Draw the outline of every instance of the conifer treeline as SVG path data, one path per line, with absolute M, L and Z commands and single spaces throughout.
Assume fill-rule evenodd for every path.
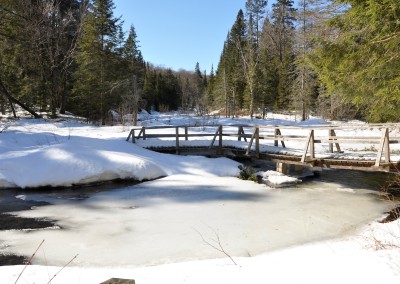
M 275 0 L 267 12 L 267 0 L 247 0 L 245 9 L 239 11 L 223 45 L 220 60 L 215 73 L 212 69 L 209 74 L 201 70 L 198 62 L 193 71 L 174 71 L 146 63 L 141 53 L 137 34 L 133 25 L 126 36 L 122 29 L 122 20 L 113 15 L 114 4 L 112 0 L 0 0 L 0 80 L 13 96 L 30 107 L 55 115 L 67 111 L 104 123 L 110 111 L 115 110 L 121 115 L 129 114 L 134 117 L 140 108 L 160 110 L 195 110 L 201 114 L 214 110 L 231 117 L 239 114 L 264 115 L 266 110 L 295 111 L 305 120 L 313 112 L 333 119 L 362 118 L 371 121 L 398 121 L 400 110 L 400 2 L 396 0 L 375 1 L 329 0 L 301 0 L 295 5 L 294 0 Z M 8 103 L 4 96 L 0 96 L 0 110 L 4 111 Z

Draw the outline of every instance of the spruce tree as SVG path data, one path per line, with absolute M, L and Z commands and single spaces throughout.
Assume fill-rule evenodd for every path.
M 0 2 L 0 30 L 1 44 L 0 48 L 1 58 L 1 67 L 5 84 L 12 82 L 10 91 L 26 104 L 37 107 L 44 111 L 50 111 L 54 117 L 59 107 L 60 112 L 64 112 L 70 87 L 68 83 L 73 64 L 73 56 L 77 36 L 79 32 L 80 19 L 84 4 L 74 0 L 65 1 L 57 0 L 45 0 L 41 1 L 19 0 L 12 1 L 4 0 Z
M 308 56 L 314 47 L 315 39 L 318 33 L 320 33 L 321 20 L 327 15 L 328 7 L 325 0 L 302 0 L 298 3 L 297 20 L 298 24 L 297 27 L 294 47 L 296 59 L 295 62 L 295 75 L 294 86 L 292 96 L 292 105 L 301 112 L 301 119 L 302 121 L 308 118 L 311 110 L 315 109 L 318 95 L 318 83 L 317 76 L 308 60 Z
M 400 35 L 400 2 L 396 0 L 375 1 L 371 0 L 360 1 L 350 0 L 346 1 L 340 0 L 339 4 L 345 4 L 346 9 L 335 15 L 329 22 L 328 29 L 331 33 L 321 38 L 318 47 L 311 58 L 320 78 L 325 85 L 329 94 L 341 93 L 345 97 L 347 102 L 355 104 L 368 120 L 376 122 L 393 121 L 398 121 L 400 110 L 400 73 Z
M 243 11 L 239 10 L 235 21 L 226 39 L 218 66 L 218 69 L 216 74 L 215 91 L 215 99 L 214 103 L 219 107 L 225 108 L 225 116 L 234 116 L 238 111 L 244 107 L 244 97 L 246 82 L 244 72 L 243 62 L 240 50 L 244 50 L 246 42 L 246 23 Z
M 214 71 L 214 67 L 212 65 L 211 69 L 207 85 L 207 104 L 208 106 L 212 106 L 214 104 L 214 100 L 215 80 L 216 80 Z
M 76 60 L 78 67 L 77 71 L 75 72 L 74 101 L 76 109 L 81 114 L 93 120 L 100 120 L 102 124 L 105 124 L 106 114 L 109 109 L 117 107 L 120 102 L 120 97 L 116 92 L 112 92 L 114 84 L 119 80 L 117 71 L 121 66 L 119 56 L 117 52 L 118 44 L 117 40 L 120 29 L 121 21 L 113 16 L 113 11 L 114 5 L 112 0 L 93 0 L 84 19 L 83 26 L 83 32 L 79 42 L 79 48 Z
M 252 17 L 253 27 L 255 37 L 256 45 L 258 46 L 261 33 L 262 21 L 264 19 L 265 15 L 265 11 L 268 1 L 266 0 L 247 0 L 245 5 L 247 14 Z
M 277 92 L 276 108 L 280 110 L 285 110 L 289 108 L 291 93 L 291 87 L 293 84 L 294 62 L 293 42 L 294 34 L 295 8 L 292 0 L 279 0 L 272 5 L 273 10 L 272 19 L 272 35 L 275 51 L 276 63 L 278 67 L 277 73 L 278 77 Z

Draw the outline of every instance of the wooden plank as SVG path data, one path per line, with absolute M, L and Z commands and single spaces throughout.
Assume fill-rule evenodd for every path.
M 146 134 L 146 138 L 174 138 L 176 137 L 176 133 L 172 134 L 172 133 L 167 134 L 163 134 L 159 133 L 160 134 Z M 212 137 L 215 135 L 213 134 L 203 134 L 205 133 L 197 134 L 191 134 L 185 135 L 187 134 L 180 133 L 179 136 L 180 137 L 184 138 L 189 137 L 187 138 L 194 137 Z

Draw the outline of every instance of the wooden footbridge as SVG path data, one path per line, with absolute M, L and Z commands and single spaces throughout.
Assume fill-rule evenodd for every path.
M 132 128 L 126 140 L 155 151 L 192 155 L 250 157 L 277 162 L 277 169 L 282 172 L 287 172 L 287 165 L 294 165 L 338 169 L 394 172 L 399 173 L 400 167 L 400 124 L 364 124 L 360 125 L 317 125 L 295 126 L 285 125 L 276 126 L 220 125 L 194 126 L 156 126 Z M 394 145 L 392 150 L 390 145 Z

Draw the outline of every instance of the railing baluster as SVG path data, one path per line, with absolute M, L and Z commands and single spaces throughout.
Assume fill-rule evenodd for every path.
M 310 158 L 313 159 L 315 158 L 314 138 L 314 130 L 311 130 L 305 145 L 303 153 L 301 160 L 302 163 L 305 163 L 307 155 L 307 153 L 310 145 Z
M 390 157 L 389 138 L 389 133 L 388 128 L 386 128 L 382 130 L 382 133 L 380 143 L 378 150 L 378 152 L 375 163 L 375 167 L 379 167 L 381 164 L 381 160 L 383 152 L 385 152 L 385 163 L 389 163 L 390 161 Z

